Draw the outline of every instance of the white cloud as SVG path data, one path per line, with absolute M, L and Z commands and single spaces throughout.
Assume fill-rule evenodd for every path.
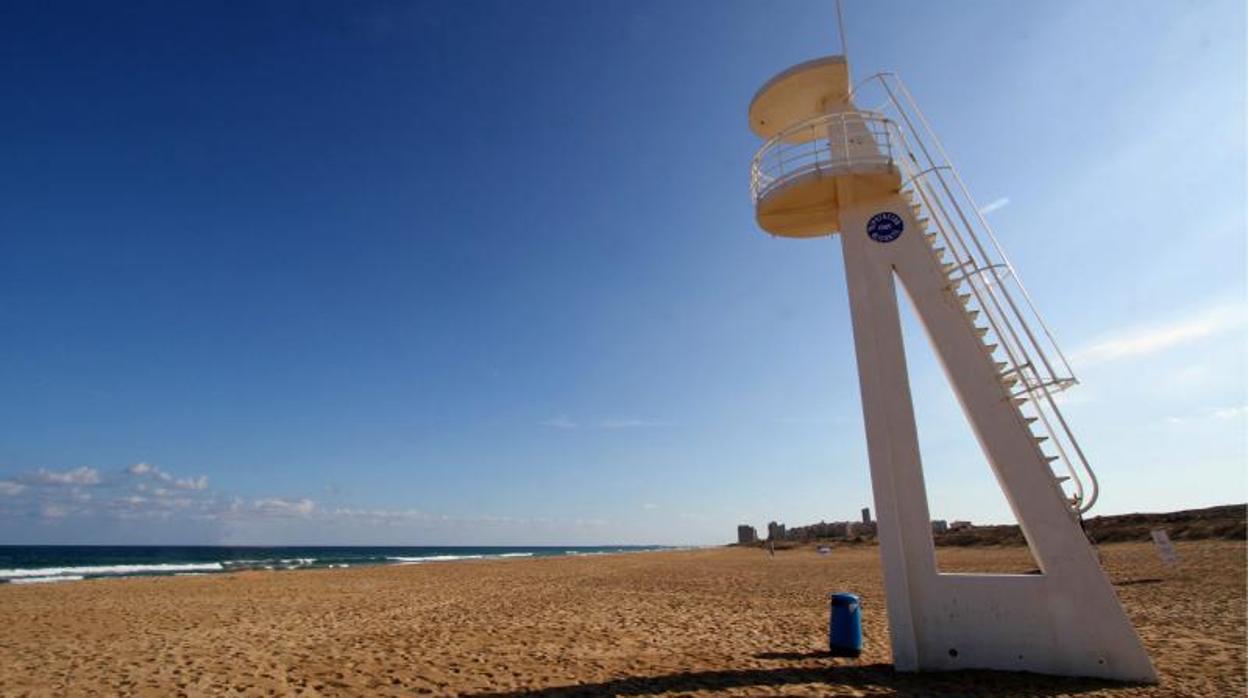
M 13 496 L 19 494 L 25 490 L 26 486 L 16 482 L 8 481 L 0 481 L 0 495 L 4 495 Z
M 379 523 L 392 523 L 408 521 L 425 521 L 437 518 L 425 512 L 414 509 L 369 509 L 347 508 L 339 507 L 325 513 L 329 516 L 335 518 L 369 521 Z
M 641 508 L 646 511 L 654 511 L 660 508 L 658 505 L 659 504 L 647 502 L 642 504 Z
M 126 469 L 128 474 L 140 477 L 152 477 L 177 489 L 202 491 L 208 488 L 208 480 L 206 476 L 201 476 L 194 478 L 178 478 L 146 462 L 139 462 Z M 139 484 L 138 489 L 145 489 L 145 485 Z
M 1195 415 L 1177 416 L 1172 416 L 1165 418 L 1165 422 L 1177 425 L 1195 422 L 1206 423 L 1213 421 L 1219 421 L 1223 422 L 1248 417 L 1248 406 L 1241 406 L 1214 408 L 1208 408 Z
M 1007 197 L 1000 197 L 979 208 L 979 213 L 985 216 L 1003 208 L 1010 204 L 1010 199 Z
M 586 421 L 586 428 L 595 429 L 612 430 L 671 426 L 670 422 L 629 417 L 607 418 L 596 421 Z M 559 415 L 553 418 L 541 422 L 542 426 L 551 428 L 568 430 L 581 428 L 581 423 L 576 421 L 565 415 Z
M 208 480 L 206 476 L 200 476 L 197 478 L 184 478 L 175 480 L 174 487 L 178 489 L 202 491 L 207 489 L 208 485 Z
M 1086 365 L 1108 362 L 1160 352 L 1182 344 L 1210 337 L 1242 326 L 1248 318 L 1242 306 L 1217 306 L 1193 318 L 1175 321 L 1166 325 L 1129 329 L 1104 338 L 1072 354 L 1072 361 Z
M 197 527 L 221 540 L 237 539 L 257 543 L 277 537 L 302 536 L 353 536 L 362 542 L 388 537 L 392 540 L 408 539 L 411 535 L 438 536 L 468 536 L 481 543 L 498 542 L 500 534 L 544 537 L 551 542 L 570 542 L 565 536 L 572 530 L 599 537 L 608 523 L 600 519 L 562 520 L 542 517 L 456 516 L 430 513 L 413 508 L 322 508 L 313 499 L 296 497 L 241 498 L 210 488 L 207 477 L 181 478 L 151 464 L 138 463 L 104 475 L 90 467 L 61 471 L 42 469 L 0 481 L 0 511 L 0 530 L 5 526 L 5 517 L 29 515 L 30 507 L 12 508 L 12 495 L 29 493 L 35 515 L 46 521 L 79 521 L 104 531 L 110 522 L 160 522 L 171 531 Z
M 814 414 L 810 415 L 798 415 L 771 417 L 772 423 L 791 425 L 828 425 L 846 422 L 848 420 L 842 415 L 825 415 Z
M 266 498 L 252 501 L 251 509 L 259 513 L 280 516 L 306 516 L 312 514 L 315 508 L 315 504 L 312 500 L 304 498 L 299 500 L 280 498 Z
M 1234 406 L 1236 407 L 1219 408 L 1212 411 L 1211 415 L 1214 419 L 1225 420 L 1234 419 L 1248 415 L 1248 406 Z
M 670 424 L 662 421 L 633 418 L 608 418 L 599 422 L 598 426 L 603 429 L 620 429 L 643 428 L 670 426 Z
M 83 466 L 75 469 L 63 471 L 56 471 L 39 468 L 29 479 L 33 483 L 43 485 L 95 485 L 100 483 L 100 476 L 98 471 L 91 467 Z
M 57 519 L 65 517 L 69 510 L 63 506 L 51 503 L 47 503 L 42 506 L 40 510 L 40 514 L 43 518 L 50 519 Z
M 540 424 L 546 427 L 558 429 L 573 429 L 577 428 L 577 424 L 565 415 L 559 415 L 549 419 L 545 420 Z

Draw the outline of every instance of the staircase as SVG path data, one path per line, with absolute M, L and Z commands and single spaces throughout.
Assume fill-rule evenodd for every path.
M 987 222 L 904 83 L 893 73 L 880 73 L 864 80 L 850 94 L 855 104 L 861 104 L 873 92 L 883 102 L 869 113 L 882 115 L 897 125 L 892 157 L 901 172 L 901 193 L 909 202 L 935 260 L 948 280 L 945 288 L 950 302 L 961 307 L 970 330 L 980 338 L 985 354 L 994 365 L 1000 380 L 1003 402 L 1007 402 L 1033 436 L 1038 453 L 1054 470 L 1053 479 L 1077 516 L 1089 511 L 1098 498 L 1098 481 L 1059 408 L 1059 394 L 1078 382 L 1068 363 L 1036 309 Z

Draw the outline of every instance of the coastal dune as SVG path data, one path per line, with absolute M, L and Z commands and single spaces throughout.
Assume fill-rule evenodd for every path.
M 891 671 L 879 554 L 875 547 L 838 547 L 825 557 L 808 548 L 778 551 L 774 558 L 757 549 L 737 548 L 537 559 L 486 560 L 385 567 L 96 580 L 50 585 L 0 585 L 0 694 L 291 695 L 889 695 L 895 694 L 1176 696 L 1245 695 L 1245 544 L 1239 541 L 1179 542 L 1180 568 L 1164 568 L 1150 544 L 1123 543 L 1100 546 L 1104 562 L 1162 677 L 1159 686 L 1126 686 L 1102 681 L 992 672 L 904 675 Z M 860 661 L 826 658 L 827 592 L 856 591 L 863 599 L 866 646 Z M 1034 568 L 1023 547 L 940 548 L 940 565 L 944 571 L 1024 572 Z

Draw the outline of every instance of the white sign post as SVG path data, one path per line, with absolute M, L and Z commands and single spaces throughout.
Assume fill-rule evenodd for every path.
M 1172 543 L 1165 529 L 1152 529 L 1151 535 L 1162 561 L 1168 566 L 1172 567 L 1177 566 L 1178 562 L 1177 554 Z

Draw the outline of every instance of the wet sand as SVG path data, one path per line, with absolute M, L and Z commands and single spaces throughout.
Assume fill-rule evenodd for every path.
M 194 577 L 103 580 L 44 585 L 0 585 L 0 695 L 130 694 L 159 696 L 220 694 L 301 695 L 952 695 L 1244 696 L 1246 689 L 1245 543 L 1209 541 L 1177 544 L 1182 566 L 1175 572 L 1163 568 L 1150 544 L 1114 544 L 1100 547 L 1112 580 L 1162 676 L 1160 686 L 1125 686 L 1100 681 L 993 672 L 901 675 L 890 667 L 880 566 L 875 548 L 838 548 L 827 558 L 809 549 L 778 552 L 774 559 L 759 550 L 724 549 L 570 558 L 440 563 L 399 567 L 247 573 Z M 826 658 L 827 591 L 850 590 L 863 596 L 866 650 L 858 662 Z M 1032 567 L 1024 548 L 940 549 L 941 567 L 947 571 L 1026 571 Z

